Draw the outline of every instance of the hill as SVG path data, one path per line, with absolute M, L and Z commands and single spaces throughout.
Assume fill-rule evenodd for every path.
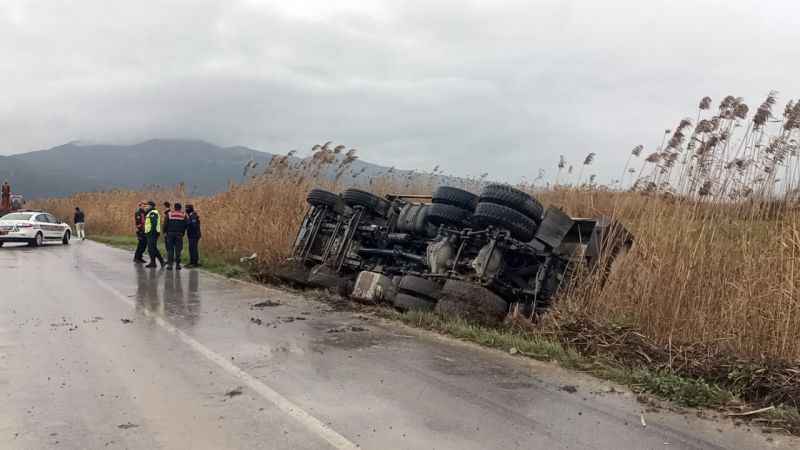
M 148 186 L 171 186 L 184 183 L 188 192 L 195 195 L 208 195 L 226 190 L 229 182 L 242 182 L 244 167 L 251 161 L 257 163 L 256 168 L 248 172 L 248 176 L 262 172 L 272 159 L 272 154 L 241 146 L 221 147 L 204 141 L 155 139 L 132 145 L 87 145 L 74 142 L 43 150 L 0 157 L 0 180 L 9 179 L 15 191 L 29 198 L 62 197 L 75 193 L 116 189 L 141 189 Z M 339 153 L 335 162 L 326 166 L 318 175 L 324 178 L 339 180 L 343 185 L 369 188 L 369 182 L 376 177 L 386 177 L 396 184 L 425 185 L 445 184 L 467 186 L 468 180 L 455 177 L 390 168 L 356 159 L 346 165 L 346 170 L 339 172 L 340 163 L 345 156 Z M 303 162 L 303 158 L 289 157 L 289 167 L 300 167 Z
M 0 182 L 7 179 L 11 181 L 15 193 L 20 193 L 29 198 L 43 197 L 56 195 L 60 196 L 75 192 L 95 190 L 95 186 L 91 181 L 65 173 L 56 171 L 46 168 L 33 166 L 25 161 L 12 157 L 0 156 Z
M 152 185 L 170 186 L 184 182 L 188 192 L 201 196 L 225 190 L 229 181 L 241 181 L 243 168 L 251 160 L 263 166 L 271 160 L 271 154 L 243 147 L 220 147 L 203 141 L 156 139 L 133 145 L 85 145 L 77 143 L 70 143 L 49 149 L 14 155 L 0 159 L 0 178 L 7 177 L 13 182 L 15 192 L 23 193 L 27 198 L 64 196 L 77 192 L 104 190 L 116 188 L 140 189 Z

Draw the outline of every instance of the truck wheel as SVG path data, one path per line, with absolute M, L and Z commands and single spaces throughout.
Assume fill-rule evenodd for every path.
M 357 189 L 347 189 L 342 194 L 342 196 L 344 203 L 351 207 L 358 206 L 363 207 L 370 212 L 382 217 L 384 217 L 389 213 L 390 204 L 388 201 L 372 193 Z
M 428 212 L 428 221 L 436 226 L 443 225 L 463 225 L 469 218 L 472 213 L 468 210 L 455 206 L 439 203 L 429 205 Z
M 497 295 L 485 288 L 471 283 L 455 280 L 448 280 L 442 290 L 442 297 L 436 305 L 436 311 L 444 315 L 458 317 L 479 323 L 493 325 L 499 323 L 506 315 L 508 311 L 508 303 Z
M 542 204 L 528 194 L 522 191 L 507 185 L 499 184 L 490 184 L 482 189 L 479 201 L 502 205 L 513 209 L 534 220 L 537 224 L 541 222 L 544 210 Z
M 432 197 L 432 202 L 434 203 L 450 205 L 471 211 L 474 211 L 478 201 L 478 196 L 468 191 L 448 186 L 440 186 L 434 193 Z
M 403 233 L 409 233 L 423 236 L 428 234 L 428 211 L 429 205 L 424 205 L 411 204 L 403 206 L 397 219 L 396 231 Z
M 510 232 L 512 237 L 521 241 L 527 242 L 532 240 L 535 234 L 537 228 L 537 224 L 534 220 L 515 210 L 509 207 L 489 202 L 480 202 L 477 207 L 473 218 L 474 222 L 480 226 L 486 226 L 491 225 L 506 229 Z
M 406 275 L 401 278 L 398 288 L 401 292 L 427 298 L 434 301 L 440 297 L 441 289 L 439 285 L 432 281 L 418 276 Z
M 393 305 L 398 309 L 402 311 L 430 311 L 434 309 L 435 303 L 430 300 L 403 293 L 398 293 L 393 300 Z
M 310 205 L 318 207 L 328 207 L 329 209 L 337 214 L 342 214 L 344 211 L 344 203 L 339 195 L 329 191 L 321 189 L 312 189 L 307 195 L 307 201 Z
M 66 231 L 62 239 L 62 244 L 64 245 L 68 245 L 70 241 L 70 238 L 71 236 L 69 231 Z

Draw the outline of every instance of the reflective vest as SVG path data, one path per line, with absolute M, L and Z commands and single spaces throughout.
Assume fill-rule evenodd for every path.
M 149 234 L 152 230 L 152 217 L 155 216 L 156 226 L 155 231 L 158 232 L 161 228 L 161 221 L 160 214 L 157 210 L 153 209 L 146 214 L 145 221 L 145 233 Z

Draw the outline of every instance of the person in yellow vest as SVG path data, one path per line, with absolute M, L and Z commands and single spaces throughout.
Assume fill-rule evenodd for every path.
M 150 259 L 150 263 L 144 267 L 152 268 L 156 268 L 156 261 L 158 261 L 162 268 L 165 266 L 165 262 L 158 249 L 158 244 L 159 232 L 161 229 L 161 218 L 159 213 L 155 206 L 155 202 L 149 201 L 147 205 L 145 218 L 144 231 L 147 238 L 147 248 Z

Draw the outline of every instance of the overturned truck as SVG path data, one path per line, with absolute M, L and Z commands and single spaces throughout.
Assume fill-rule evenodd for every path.
M 392 303 L 399 310 L 433 310 L 485 322 L 498 321 L 512 309 L 532 317 L 548 308 L 558 290 L 580 264 L 590 271 L 600 270 L 603 277 L 633 244 L 632 236 L 619 222 L 605 218 L 572 218 L 553 206 L 545 210 L 541 203 L 526 193 L 507 185 L 489 184 L 478 194 L 442 185 L 431 195 L 389 195 L 381 197 L 359 189 L 349 189 L 339 194 L 315 188 L 307 194 L 309 208 L 297 233 L 290 259 L 279 273 L 280 278 L 296 283 L 335 289 L 360 301 Z

